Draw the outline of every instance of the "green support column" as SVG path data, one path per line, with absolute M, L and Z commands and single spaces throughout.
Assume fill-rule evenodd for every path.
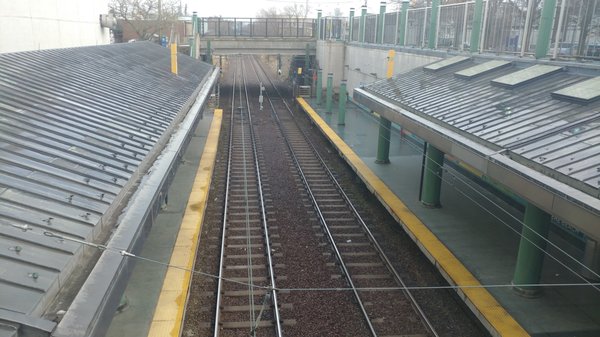
M 470 47 L 470 53 L 474 53 L 479 51 L 479 45 L 482 25 L 483 9 L 483 0 L 475 0 L 474 14 L 473 19 L 471 36 Z
M 367 8 L 366 6 L 362 6 L 361 9 L 361 15 L 359 23 L 359 42 L 365 42 L 365 38 L 366 20 Z
M 549 47 L 550 43 L 550 39 L 553 27 L 554 21 L 554 15 L 556 4 L 556 0 L 544 0 L 543 5 L 539 26 L 539 29 L 536 42 L 536 51 L 535 55 L 536 59 L 546 57 Z
M 432 4 L 430 22 L 429 26 L 428 47 L 430 49 L 435 49 L 436 47 L 437 33 L 437 27 L 439 11 L 440 0 L 432 0 Z
M 333 73 L 328 73 L 327 83 L 326 102 L 326 112 L 328 113 L 332 113 L 332 109 L 333 89 Z
M 211 45 L 211 41 L 209 40 L 207 40 L 207 50 L 206 52 L 207 58 L 206 62 L 211 64 L 212 66 L 212 56 Z
M 406 29 L 407 23 L 407 19 L 409 4 L 410 2 L 407 0 L 403 0 L 402 5 L 400 16 L 400 21 L 398 27 L 398 43 L 400 46 L 404 46 L 405 44 Z
M 380 115 L 379 122 L 378 145 L 376 158 L 375 163 L 380 164 L 389 164 L 389 154 L 391 131 L 391 121 L 381 116 Z
M 316 95 L 316 97 L 317 105 L 321 105 L 322 97 L 322 69 L 319 69 L 317 73 Z
M 317 40 L 320 40 L 321 38 L 321 24 L 322 12 L 319 8 L 319 10 L 317 10 Z
M 349 25 L 349 41 L 352 41 L 353 35 L 353 24 L 354 20 L 355 8 L 350 8 Z
M 342 80 L 340 84 L 339 95 L 338 117 L 338 125 L 345 125 L 346 103 L 347 98 L 346 91 L 346 80 Z
M 540 280 L 546 245 L 546 239 L 548 235 L 550 222 L 550 215 L 532 204 L 527 204 L 525 212 L 524 221 L 517 259 L 513 281 L 514 289 L 517 293 L 525 297 L 535 297 L 541 295 L 541 288 L 530 286 L 519 286 L 529 284 L 537 284 Z
M 306 46 L 305 55 L 305 59 L 303 72 L 303 76 L 307 76 L 309 75 L 308 71 L 310 67 L 310 58 L 309 49 L 309 45 L 307 42 Z M 309 83 L 304 83 L 307 84 Z
M 377 19 L 377 34 L 376 43 L 381 44 L 383 43 L 384 28 L 385 20 L 386 6 L 386 2 L 381 2 L 380 5 L 380 11 L 379 15 Z
M 442 168 L 444 157 L 444 153 L 430 144 L 428 142 L 426 150 L 424 164 L 425 166 L 423 170 L 422 179 L 421 201 L 423 205 L 434 208 L 441 206 L 440 201 L 440 196 L 442 177 Z

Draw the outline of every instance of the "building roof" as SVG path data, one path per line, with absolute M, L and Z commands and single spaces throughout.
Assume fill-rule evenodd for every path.
M 114 227 L 114 221 L 135 179 L 140 173 L 140 166 L 157 147 L 159 140 L 172 130 L 172 126 L 187 109 L 212 66 L 179 54 L 179 77 L 170 72 L 169 50 L 151 43 L 137 43 L 0 54 L 0 320 L 25 324 L 41 317 L 74 270 L 88 264 L 89 258 L 82 255 L 84 246 L 48 236 L 47 231 L 79 240 L 102 242 Z
M 457 140 L 466 151 L 458 150 L 454 153 L 484 173 L 496 174 L 492 178 L 514 187 L 517 193 L 570 223 L 579 222 L 588 234 L 593 231 L 600 234 L 590 223 L 599 219 L 600 163 L 600 89 L 598 82 L 600 71 L 597 67 L 587 67 L 574 64 L 525 62 L 515 59 L 497 59 L 456 56 L 386 79 L 369 84 L 354 92 L 355 99 L 374 110 L 395 110 L 385 117 L 403 119 L 405 123 L 420 120 L 412 131 L 434 130 L 434 137 L 450 149 Z M 568 212 L 558 200 L 576 206 Z

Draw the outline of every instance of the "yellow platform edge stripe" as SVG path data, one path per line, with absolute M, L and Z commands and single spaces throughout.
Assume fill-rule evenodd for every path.
M 190 269 L 194 268 L 196 251 L 199 241 L 199 236 L 206 207 L 214 167 L 222 120 L 222 109 L 215 109 L 213 118 L 191 191 L 182 220 L 181 225 L 169 263 L 172 265 Z M 191 273 L 180 269 L 168 268 L 155 310 L 148 335 L 150 337 L 180 337 L 188 291 L 191 279 Z
M 298 103 L 331 142 L 369 188 L 400 223 L 406 231 L 425 254 L 438 268 L 450 283 L 459 286 L 477 286 L 482 285 L 469 270 L 454 255 L 387 186 L 326 123 L 303 98 L 297 98 Z M 530 336 L 518 322 L 507 312 L 485 288 L 476 288 L 461 288 L 457 292 L 464 301 L 475 313 L 490 332 L 496 336 Z

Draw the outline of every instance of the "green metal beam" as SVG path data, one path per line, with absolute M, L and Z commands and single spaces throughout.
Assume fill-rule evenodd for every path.
M 322 12 L 319 8 L 319 10 L 317 10 L 317 34 L 316 39 L 319 40 L 321 39 L 321 24 Z
M 347 87 L 346 80 L 342 80 L 340 84 L 339 98 L 338 113 L 338 125 L 345 125 L 346 103 L 347 99 L 346 88 Z
M 441 206 L 440 201 L 440 197 L 442 177 L 442 169 L 444 157 L 444 153 L 430 144 L 428 142 L 426 150 L 424 164 L 425 165 L 422 176 L 422 182 L 421 201 L 425 206 L 434 208 Z
M 470 52 L 474 53 L 479 51 L 479 45 L 482 25 L 483 9 L 483 0 L 475 0 L 474 14 L 473 19 L 471 36 L 470 47 Z
M 377 154 L 375 162 L 378 164 L 389 164 L 389 154 L 391 131 L 391 121 L 381 116 L 380 115 L 379 121 L 378 146 L 377 150 Z
M 333 87 L 333 73 L 328 73 L 327 82 L 326 103 L 326 112 L 328 113 L 332 113 Z
M 517 293 L 525 297 L 538 297 L 541 293 L 541 288 L 533 286 L 522 286 L 527 285 L 536 284 L 540 281 L 546 245 L 546 239 L 548 235 L 551 219 L 549 214 L 532 204 L 527 204 L 525 212 L 524 221 L 513 281 L 514 289 Z
M 366 6 L 362 6 L 361 9 L 361 15 L 359 23 L 359 42 L 365 42 L 365 38 L 366 20 L 367 8 Z
M 550 43 L 550 39 L 553 27 L 554 21 L 554 14 L 556 6 L 556 0 L 543 0 L 543 6 L 540 20 L 538 33 L 536 43 L 536 49 L 535 56 L 537 59 L 541 58 L 546 57 L 549 49 Z
M 384 27 L 386 8 L 386 2 L 381 2 L 380 5 L 380 12 L 378 17 L 377 18 L 377 34 L 376 43 L 381 44 L 383 43 Z
M 404 46 L 405 44 L 406 29 L 407 23 L 407 19 L 409 4 L 410 2 L 407 0 L 403 0 L 402 5 L 400 16 L 400 21 L 398 27 L 398 43 L 400 46 Z
M 190 57 L 196 58 L 196 54 L 197 44 L 196 46 L 197 39 L 196 39 L 198 26 L 197 25 L 197 12 L 194 11 L 192 17 L 192 36 L 190 46 Z
M 437 27 L 439 11 L 440 0 L 432 0 L 432 6 L 430 20 L 428 36 L 428 49 L 435 49 L 436 47 L 437 31 Z
M 322 75 L 322 69 L 319 69 L 317 73 L 316 95 L 316 97 L 317 105 L 321 105 L 322 99 Z
M 349 40 L 347 41 L 352 41 L 353 33 L 353 25 L 355 12 L 355 8 L 350 8 L 349 25 Z

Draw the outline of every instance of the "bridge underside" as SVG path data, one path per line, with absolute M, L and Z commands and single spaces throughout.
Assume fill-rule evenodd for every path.
M 213 55 L 251 54 L 271 54 L 294 55 L 305 54 L 308 46 L 308 51 L 310 55 L 316 55 L 316 41 L 311 38 L 275 38 L 271 37 L 267 38 L 246 38 L 214 37 L 212 39 L 206 38 L 201 39 L 200 52 L 205 55 L 209 43 Z

